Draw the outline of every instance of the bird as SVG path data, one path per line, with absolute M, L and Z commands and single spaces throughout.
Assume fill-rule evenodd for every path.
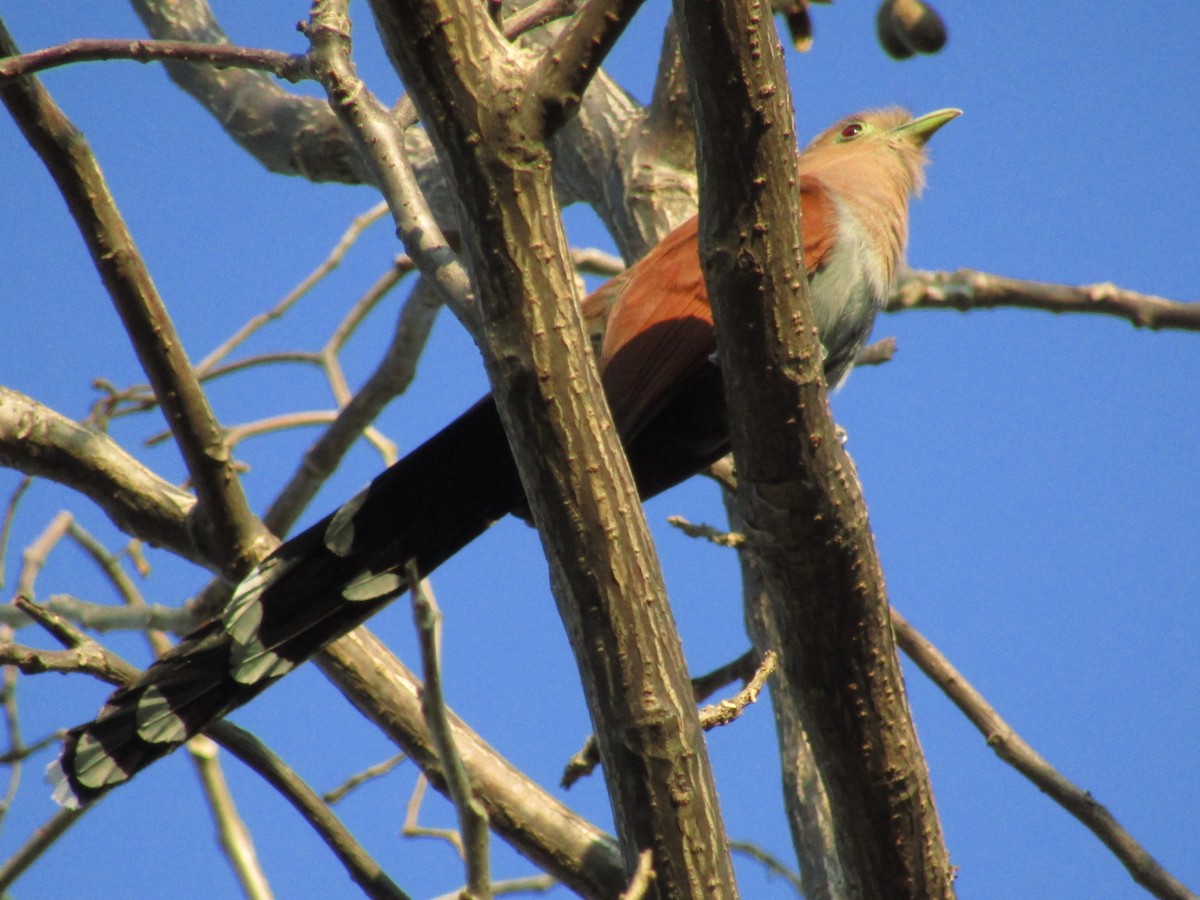
M 489 394 L 433 437 L 375 478 L 366 489 L 268 555 L 237 585 L 223 611 L 180 641 L 132 682 L 111 694 L 94 720 L 70 730 L 50 771 L 55 800 L 69 809 L 87 805 L 263 691 L 328 644 L 366 620 L 407 588 L 406 565 L 413 559 L 422 578 L 505 515 L 526 510 L 522 485 L 496 406 Z M 729 444 L 714 325 L 699 258 L 698 223 L 694 217 L 674 230 L 640 260 L 586 297 L 582 313 L 592 327 L 605 323 L 597 357 L 604 390 L 641 496 L 647 499 L 690 477 L 728 452 Z M 853 114 L 820 133 L 799 155 L 803 258 L 829 386 L 839 386 L 847 377 L 893 284 L 906 247 L 909 199 L 923 189 L 927 140 L 961 111 L 946 108 L 916 118 L 898 107 Z

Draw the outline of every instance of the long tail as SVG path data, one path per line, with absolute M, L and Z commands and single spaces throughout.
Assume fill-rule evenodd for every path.
M 326 518 L 279 547 L 240 584 L 222 616 L 194 632 L 145 671 L 135 683 L 113 693 L 94 721 L 70 730 L 57 764 L 55 799 L 66 807 L 89 803 L 183 743 L 210 722 L 245 703 L 331 641 L 355 628 L 407 588 L 406 563 L 415 558 L 420 574 L 427 574 L 525 500 L 505 433 L 489 395 L 453 423 L 375 479 L 368 488 Z

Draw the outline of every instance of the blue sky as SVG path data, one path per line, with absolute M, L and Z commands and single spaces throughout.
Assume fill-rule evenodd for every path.
M 1117 319 L 1009 310 L 965 313 L 921 311 L 880 318 L 875 335 L 895 335 L 900 351 L 888 366 L 856 373 L 833 403 L 863 481 L 893 602 L 1051 763 L 1093 794 L 1164 864 L 1193 888 L 1200 886 L 1200 649 L 1197 456 L 1200 334 L 1142 332 Z M 917 112 L 955 105 L 966 113 L 936 136 L 926 196 L 913 207 L 909 261 L 922 269 L 969 269 L 1071 285 L 1106 281 L 1176 300 L 1196 300 L 1200 281 L 1200 8 L 1194 2 L 982 4 L 942 0 L 951 38 L 943 54 L 897 64 L 873 42 L 873 2 L 817 7 L 814 50 L 788 57 L 801 134 L 810 135 L 852 110 L 899 103 Z M 89 139 L 194 359 L 285 293 L 322 259 L 353 217 L 376 202 L 371 191 L 266 175 L 154 66 L 99 62 L 47 74 L 45 83 Z M 440 571 L 433 581 L 445 613 L 446 672 L 452 705 L 503 752 L 549 788 L 588 730 L 572 661 L 555 614 L 536 537 L 525 525 L 504 522 Z M 0 196 L 0 380 L 69 415 L 85 414 L 97 376 L 124 385 L 141 379 L 131 352 L 53 185 L 7 118 L 0 120 L 5 190 Z M 905 674 L 963 898 L 1143 896 L 1098 840 L 1005 765 L 923 676 L 907 663 Z M 95 808 L 17 884 L 19 897 L 237 897 L 186 761 L 170 758 Z M 648 504 L 691 668 L 703 673 L 745 649 L 735 565 L 727 552 L 690 542 L 664 525 L 670 513 L 720 524 L 720 501 L 712 485 L 698 480 Z M 321 790 L 392 752 L 309 666 L 236 715 Z M 789 857 L 769 708 L 764 703 L 709 739 L 730 833 Z M 226 767 L 278 897 L 355 896 L 341 871 L 296 815 L 233 760 Z M 456 888 L 460 871 L 447 847 L 397 837 L 413 771 L 404 767 L 338 809 L 397 881 L 418 898 Z M 414 386 L 379 423 L 402 448 L 414 446 L 486 389 L 476 351 L 456 323 L 444 314 Z M 375 227 L 297 313 L 255 338 L 253 351 L 309 346 L 381 272 L 398 248 L 386 224 Z M 10 3 L 4 20 L 25 50 L 79 37 L 142 35 L 134 15 L 117 3 Z M 288 369 L 258 381 L 233 378 L 213 384 L 212 400 L 228 425 L 280 411 L 329 408 L 328 390 L 308 370 Z M 91 717 L 106 689 L 45 676 L 22 680 L 18 695 L 27 740 Z M 293 30 L 307 3 L 213 4 L 235 42 L 300 52 L 304 42 Z M 23 546 L 63 507 L 115 547 L 120 537 L 97 510 L 53 485 L 39 484 L 20 508 L 9 553 L 7 593 Z M 613 54 L 608 70 L 642 100 L 648 97 L 666 3 L 651 0 Z M 261 510 L 290 473 L 313 431 L 243 444 L 248 494 Z M 30 765 L 0 836 L 5 857 L 53 810 L 39 774 L 48 752 Z M 113 600 L 79 552 L 53 556 L 38 591 Z M 201 573 L 155 552 L 147 600 L 177 604 L 205 582 Z M 364 4 L 357 4 L 359 66 L 374 91 L 390 102 L 399 88 L 379 53 Z M 120 422 L 114 434 L 165 477 L 183 477 L 172 449 L 140 446 L 162 423 L 148 417 Z M 345 359 L 352 384 L 373 367 L 400 299 L 391 297 Z M 312 506 L 311 521 L 366 482 L 381 462 L 360 448 Z M 371 625 L 411 664 L 417 661 L 407 609 L 398 603 Z M 582 814 L 607 823 L 605 792 L 595 780 L 564 795 Z M 744 897 L 789 897 L 753 863 L 738 861 Z M 573 243 L 611 247 L 591 216 L 571 209 L 566 220 Z M 497 873 L 516 876 L 529 868 L 496 842 Z M 124 635 L 110 643 L 144 664 L 142 642 Z M 424 820 L 448 825 L 449 808 L 430 800 Z M 17 480 L 0 472 L 0 498 Z

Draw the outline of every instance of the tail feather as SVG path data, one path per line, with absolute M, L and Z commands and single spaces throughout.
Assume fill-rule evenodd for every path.
M 201 627 L 145 671 L 136 682 L 112 694 L 94 721 L 70 730 L 52 775 L 58 783 L 54 798 L 64 806 L 86 805 L 172 750 L 215 720 L 245 703 L 324 646 L 360 624 L 407 588 L 406 564 L 415 559 L 419 572 L 426 575 L 524 500 L 520 480 L 494 404 L 487 396 L 452 424 L 374 480 L 368 488 L 331 515 L 284 544 L 242 581 L 222 617 Z
M 57 770 L 49 773 L 60 783 L 54 798 L 66 806 L 86 804 L 172 750 L 214 718 L 231 708 L 231 682 L 222 676 L 229 657 L 229 646 L 219 627 L 210 623 L 192 634 L 147 670 L 138 680 L 110 696 L 95 721 L 71 730 L 66 737 Z

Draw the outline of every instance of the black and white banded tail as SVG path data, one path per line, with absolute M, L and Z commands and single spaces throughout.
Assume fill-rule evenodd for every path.
M 214 720 L 239 707 L 329 643 L 359 625 L 407 588 L 405 566 L 415 558 L 419 572 L 426 575 L 500 518 L 524 504 L 524 497 L 509 445 L 490 395 L 409 455 L 381 474 L 362 492 L 326 518 L 280 546 L 240 583 L 221 617 L 202 626 L 147 669 L 135 682 L 111 695 L 95 720 L 68 732 L 60 759 L 50 766 L 57 802 L 71 808 L 89 803 L 179 746 Z

